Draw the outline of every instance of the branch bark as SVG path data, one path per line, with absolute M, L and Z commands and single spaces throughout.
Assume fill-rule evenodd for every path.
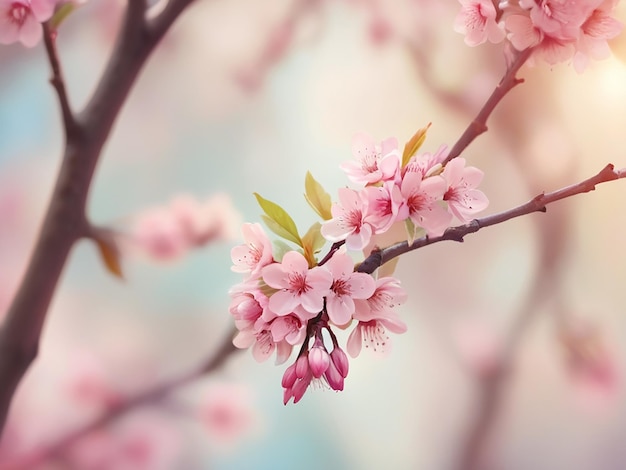
M 66 138 L 63 160 L 41 229 L 25 274 L 0 331 L 0 431 L 4 428 L 9 406 L 21 378 L 37 356 L 40 337 L 50 303 L 72 247 L 80 238 L 88 236 L 89 225 L 85 211 L 90 186 L 97 163 L 105 143 L 129 93 L 149 55 L 172 24 L 192 0 L 172 0 L 161 13 L 150 21 L 146 19 L 146 0 L 130 0 L 109 62 L 93 96 L 81 113 L 75 115 L 70 107 L 54 42 L 54 33 L 44 25 L 45 44 L 52 71 L 51 81 L 59 98 Z

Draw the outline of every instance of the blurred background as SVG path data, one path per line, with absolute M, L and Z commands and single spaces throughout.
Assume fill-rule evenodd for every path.
M 286 365 L 257 364 L 248 350 L 234 354 L 219 371 L 177 388 L 174 394 L 141 406 L 50 455 L 46 448 L 127 397 L 190 371 L 209 357 L 230 329 L 228 288 L 241 280 L 230 268 L 230 248 L 236 244 L 240 221 L 261 221 L 253 191 L 284 206 L 303 229 L 317 219 L 302 196 L 307 169 L 333 195 L 349 182 L 337 165 L 351 158 L 351 137 L 362 130 L 379 141 L 392 136 L 405 143 L 418 128 L 433 122 L 422 150 L 434 151 L 442 144 L 453 145 L 499 81 L 505 67 L 501 45 L 469 48 L 452 28 L 459 4 L 451 0 L 206 0 L 196 2 L 180 19 L 148 62 L 119 118 L 101 159 L 90 197 L 89 212 L 94 223 L 116 229 L 125 240 L 122 282 L 106 272 L 93 243 L 81 242 L 72 252 L 47 320 L 39 356 L 17 392 L 0 452 L 0 469 L 25 456 L 34 459 L 20 468 L 55 469 L 437 469 L 470 468 L 471 453 L 478 452 L 486 465 L 501 469 L 626 469 L 626 415 L 624 381 L 626 358 L 624 215 L 625 186 L 619 181 L 548 207 L 548 214 L 534 214 L 469 235 L 464 244 L 442 243 L 403 255 L 396 273 L 411 296 L 399 312 L 410 328 L 406 334 L 392 337 L 394 351 L 382 358 L 364 353 L 351 362 L 344 392 L 310 389 L 299 404 L 283 406 L 280 381 Z M 481 188 L 491 201 L 485 216 L 525 202 L 532 196 L 588 178 L 609 162 L 626 167 L 623 130 L 626 124 L 626 38 L 611 43 L 615 55 L 578 75 L 570 65 L 524 67 L 518 75 L 526 80 L 506 97 L 488 122 L 490 129 L 466 150 L 463 157 L 486 173 Z M 42 44 L 30 50 L 17 45 L 0 47 L 0 312 L 5 312 L 25 266 L 58 170 L 63 143 L 59 113 Z M 110 52 L 124 2 L 91 0 L 66 21 L 57 41 L 72 104 L 80 110 L 94 88 Z M 221 232 L 197 249 L 160 257 L 141 244 L 143 229 L 159 225 L 158 210 L 185 196 L 220 208 Z

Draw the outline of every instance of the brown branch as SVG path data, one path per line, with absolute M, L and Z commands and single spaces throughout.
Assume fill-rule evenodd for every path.
M 541 193 L 526 203 L 508 210 L 486 217 L 473 220 L 467 224 L 448 228 L 440 237 L 421 237 L 410 244 L 406 241 L 398 243 L 373 253 L 358 266 L 358 272 L 372 273 L 379 267 L 396 257 L 413 250 L 442 241 L 452 241 L 463 242 L 465 236 L 478 231 L 483 228 L 494 225 L 525 215 L 535 212 L 545 212 L 548 204 L 579 194 L 594 190 L 596 185 L 626 177 L 626 169 L 615 170 L 613 164 L 608 164 L 597 174 L 580 182 L 549 193 Z
M 203 363 L 196 369 L 151 387 L 114 406 L 92 421 L 67 434 L 48 446 L 35 450 L 32 454 L 15 458 L 10 462 L 1 466 L 2 470 L 22 470 L 34 467 L 55 458 L 61 457 L 63 453 L 73 444 L 89 434 L 108 425 L 123 415 L 139 407 L 158 402 L 170 394 L 219 368 L 231 354 L 239 350 L 233 344 L 232 339 L 237 330 L 232 328 L 224 338 L 216 351 Z
M 50 82 L 56 91 L 62 116 L 63 125 L 65 133 L 66 141 L 69 140 L 69 135 L 77 132 L 77 125 L 70 105 L 68 96 L 56 47 L 56 31 L 52 31 L 47 21 L 43 26 L 43 35 L 44 43 L 52 72 L 52 76 Z
M 519 84 L 523 83 L 523 79 L 516 78 L 516 74 L 532 53 L 532 47 L 518 53 L 501 80 L 492 93 L 475 118 L 468 126 L 462 135 L 452 148 L 449 154 L 442 164 L 445 164 L 454 158 L 458 157 L 469 144 L 478 136 L 487 131 L 486 121 L 498 104 L 510 90 Z
M 91 100 L 80 114 L 74 116 L 70 109 L 50 33 L 46 34 L 46 47 L 53 70 L 53 84 L 61 102 L 64 124 L 67 138 L 63 160 L 40 233 L 23 279 L 0 330 L 0 431 L 4 428 L 9 406 L 20 380 L 38 354 L 39 341 L 48 308 L 70 251 L 76 241 L 86 234 L 88 225 L 85 210 L 90 186 L 100 154 L 116 119 L 141 69 L 156 45 L 176 18 L 191 1 L 172 0 L 158 18 L 158 28 L 145 20 L 146 0 L 130 0 L 111 58 Z

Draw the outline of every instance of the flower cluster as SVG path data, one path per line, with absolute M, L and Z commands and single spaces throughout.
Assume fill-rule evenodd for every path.
M 56 4 L 56 0 L 0 0 L 0 44 L 8 44 L 20 41 L 24 46 L 31 47 L 35 46 L 41 39 L 42 35 L 42 29 L 40 24 L 50 19 L 53 13 Z
M 450 225 L 454 214 L 462 223 L 471 220 L 474 214 L 485 209 L 489 203 L 486 196 L 476 188 L 482 179 L 483 174 L 478 168 L 466 167 L 464 158 L 454 159 L 443 167 L 447 154 L 447 146 L 442 146 L 435 154 L 405 151 L 403 160 L 395 138 L 388 139 L 378 145 L 368 136 L 362 134 L 356 136 L 353 142 L 352 150 L 355 160 L 340 165 L 350 180 L 365 187 L 359 191 L 345 188 L 339 190 L 339 202 L 332 206 L 332 219 L 324 223 L 321 232 L 326 239 L 334 242 L 345 241 L 348 249 L 361 250 L 369 244 L 372 235 L 386 232 L 396 222 L 406 222 L 409 240 L 414 238 L 418 228 L 423 228 L 428 236 L 440 236 Z M 425 129 L 416 134 L 418 139 L 424 135 Z
M 491 0 L 459 0 L 462 5 L 462 9 L 455 22 L 455 31 L 465 34 L 465 43 L 472 46 L 487 42 L 498 43 L 507 38 L 516 50 L 520 51 L 534 47 L 534 54 L 540 56 L 551 65 L 571 59 L 576 70 L 580 72 L 587 66 L 590 57 L 597 60 L 609 57 L 610 51 L 607 40 L 614 38 L 621 32 L 623 25 L 611 16 L 619 0 L 514 0 L 501 2 L 498 6 Z
M 300 346 L 296 361 L 285 370 L 282 382 L 285 404 L 292 399 L 296 404 L 311 384 L 322 383 L 335 390 L 343 390 L 349 367 L 347 355 L 339 344 L 334 328 L 346 329 L 352 326 L 345 350 L 353 357 L 357 357 L 363 346 L 376 352 L 384 352 L 390 345 L 387 331 L 402 333 L 408 329 L 394 309 L 408 297 L 395 277 L 359 272 L 347 250 L 362 251 L 374 235 L 384 233 L 396 222 L 405 223 L 411 240 L 420 228 L 430 235 L 441 235 L 455 216 L 464 222 L 488 204 L 487 197 L 476 188 L 482 178 L 482 171 L 466 166 L 464 159 L 458 158 L 447 163 L 445 146 L 435 153 L 416 154 L 426 134 L 426 128 L 417 132 L 400 155 L 395 138 L 386 140 L 378 146 L 367 136 L 358 134 L 353 143 L 354 161 L 341 165 L 351 180 L 363 187 L 359 190 L 339 188 L 339 202 L 332 204 L 329 196 L 308 173 L 305 184 L 307 201 L 325 222 L 314 224 L 304 236 L 300 236 L 291 217 L 279 205 L 255 195 L 265 213 L 263 217 L 271 231 L 299 246 L 294 251 L 284 244 L 275 250 L 260 224 L 243 224 L 244 244 L 232 248 L 233 271 L 244 274 L 245 279 L 230 290 L 231 301 L 230 310 L 238 331 L 233 343 L 240 348 L 251 348 L 255 360 L 264 361 L 276 351 L 276 363 L 286 362 L 295 346 Z M 328 241 L 333 243 L 327 254 L 319 262 L 315 256 Z

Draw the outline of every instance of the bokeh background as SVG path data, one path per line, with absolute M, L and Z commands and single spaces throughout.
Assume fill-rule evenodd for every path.
M 626 354 L 624 214 L 625 185 L 617 182 L 549 207 L 547 214 L 535 214 L 469 235 L 464 244 L 442 243 L 403 256 L 396 272 L 411 296 L 400 312 L 410 330 L 392 338 L 394 351 L 382 358 L 364 353 L 351 363 L 345 391 L 309 390 L 300 404 L 283 406 L 280 382 L 285 366 L 256 363 L 248 350 L 233 355 L 219 371 L 179 388 L 169 398 L 146 404 L 33 467 L 49 469 L 209 469 L 463 469 L 463 455 L 499 363 L 507 367 L 487 434 L 485 456 L 497 469 L 626 469 L 624 383 Z M 132 238 L 133 222 L 150 208 L 164 206 L 183 193 L 201 200 L 225 194 L 244 221 L 261 221 L 253 192 L 282 204 L 303 229 L 316 219 L 302 196 L 307 169 L 332 193 L 349 182 L 337 166 L 349 158 L 352 135 L 363 130 L 379 140 L 395 135 L 403 143 L 419 128 L 432 121 L 424 151 L 455 142 L 503 74 L 505 60 L 500 46 L 467 47 L 451 27 L 460 4 L 451 0 L 201 0 L 187 10 L 147 64 L 119 118 L 100 162 L 88 209 L 92 220 Z M 238 240 L 221 239 L 166 262 L 128 250 L 123 258 L 124 281 L 114 278 L 104 268 L 93 243 L 81 242 L 73 251 L 48 316 L 39 356 L 17 392 L 0 455 L 0 469 L 17 456 L 32 455 L 107 410 L 102 389 L 129 396 L 192 369 L 209 357 L 230 327 L 228 288 L 241 279 L 230 271 L 229 250 Z M 609 162 L 626 167 L 626 40 L 613 42 L 614 56 L 577 75 L 570 65 L 524 67 L 518 75 L 527 80 L 508 95 L 489 121 L 490 130 L 467 149 L 463 156 L 486 173 L 482 187 L 491 202 L 486 214 L 504 210 L 533 196 L 589 177 Z M 27 261 L 60 161 L 63 134 L 42 44 L 29 50 L 17 45 L 0 47 L 0 312 L 5 311 Z M 124 2 L 91 0 L 67 21 L 57 41 L 73 106 L 80 108 L 95 87 L 111 48 Z M 224 423 L 206 411 L 213 405 L 224 411 Z

